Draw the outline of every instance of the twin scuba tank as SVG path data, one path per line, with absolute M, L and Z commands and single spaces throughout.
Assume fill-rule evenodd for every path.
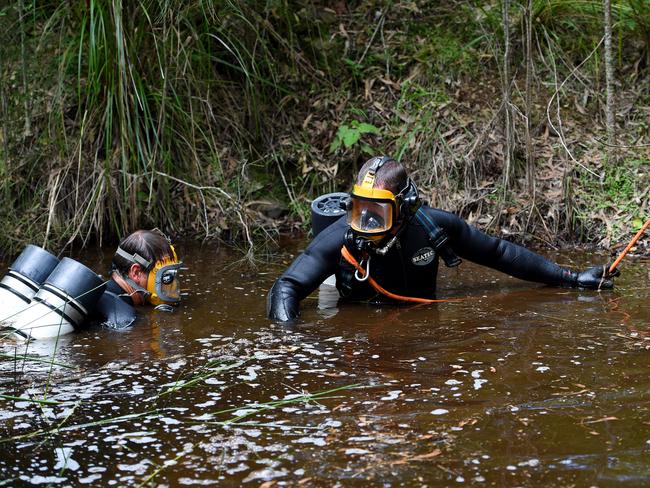
M 315 237 L 321 232 L 346 214 L 346 203 L 349 199 L 349 193 L 336 192 L 322 195 L 313 200 L 311 206 L 311 224 L 313 237 Z M 336 283 L 336 279 L 333 274 L 322 283 L 334 286 Z
M 105 285 L 101 277 L 81 263 L 69 258 L 60 260 L 40 247 L 28 245 L 9 268 L 8 272 L 0 282 L 0 301 L 3 305 L 0 315 L 0 326 L 15 337 L 40 339 L 55 337 L 69 333 L 81 327 L 88 317 L 104 292 Z
M 350 198 L 348 193 L 335 192 L 322 195 L 312 201 L 311 208 L 311 222 L 313 238 L 323 230 L 346 214 L 346 201 Z

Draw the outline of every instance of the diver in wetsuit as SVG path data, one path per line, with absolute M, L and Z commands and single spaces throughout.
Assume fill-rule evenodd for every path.
M 579 272 L 568 270 L 519 245 L 485 234 L 453 214 L 427 206 L 420 201 L 417 189 L 401 164 L 388 156 L 370 158 L 361 169 L 347 204 L 347 219 L 342 217 L 318 234 L 302 254 L 298 256 L 274 284 L 268 294 L 267 311 L 269 318 L 278 321 L 289 321 L 299 316 L 299 302 L 311 293 L 330 275 L 336 274 L 336 285 L 342 298 L 353 300 L 386 300 L 369 282 L 368 276 L 391 294 L 402 297 L 435 298 L 437 270 L 440 257 L 450 267 L 459 265 L 462 258 L 497 270 L 521 279 L 556 286 L 598 289 L 614 287 L 612 278 L 619 274 L 608 275 L 606 266 L 598 266 Z
M 178 271 L 182 265 L 178 259 L 174 248 L 164 234 L 156 230 L 138 230 L 129 235 L 120 242 L 115 254 L 105 292 L 97 305 L 97 314 L 104 325 L 114 328 L 123 328 L 132 324 L 137 318 L 136 307 L 148 303 L 164 310 L 170 310 L 170 307 L 180 303 L 180 286 L 178 278 Z
M 160 231 L 139 230 L 133 233 L 121 242 L 113 260 L 110 279 L 106 281 L 92 270 L 67 256 L 60 260 L 45 250 L 33 245 L 27 246 L 12 265 L 0 283 L 0 301 L 4 304 L 0 314 L 0 328 L 19 339 L 45 339 L 59 336 L 83 329 L 90 322 L 99 322 L 111 328 L 123 328 L 132 324 L 137 318 L 135 307 L 147 303 L 168 309 L 180 302 L 180 288 L 177 274 L 182 265 L 178 260 L 174 248 Z

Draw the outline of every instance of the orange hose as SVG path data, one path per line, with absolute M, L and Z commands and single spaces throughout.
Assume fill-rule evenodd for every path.
M 395 294 L 386 290 L 380 285 L 370 276 L 367 277 L 368 281 L 370 284 L 376 291 L 385 296 L 395 300 L 407 302 L 431 304 L 430 303 L 454 302 L 463 301 L 463 298 L 453 299 L 430 299 L 414 297 L 408 297 Z M 341 250 L 341 254 L 346 261 L 357 269 L 365 277 L 366 272 L 349 251 L 346 246 L 343 246 Z
M 636 243 L 640 238 L 645 231 L 650 225 L 650 219 L 648 219 L 626 247 L 622 253 L 621 253 L 610 267 L 607 273 L 611 274 L 617 267 L 630 250 Z

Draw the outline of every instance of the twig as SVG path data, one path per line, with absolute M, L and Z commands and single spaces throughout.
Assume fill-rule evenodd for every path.
M 616 143 L 617 144 L 612 144 L 597 137 L 594 137 L 595 140 L 601 144 L 602 144 L 609 147 L 618 148 L 633 148 L 650 147 L 650 143 L 646 144 L 641 144 L 627 145 Z
M 609 146 L 608 155 L 610 162 L 616 159 L 616 154 L 612 149 L 616 142 L 615 125 L 615 110 L 614 87 L 614 71 L 612 55 L 612 31 L 611 8 L 611 0 L 603 0 L 604 21 L 604 42 L 605 40 L 604 54 L 606 81 L 606 127 Z
M 510 107 L 511 105 L 511 84 L 513 80 L 510 79 L 510 43 L 509 14 L 510 0 L 502 0 L 502 23 L 504 39 L 504 46 L 502 76 L 502 85 L 505 131 L 505 157 L 503 179 L 503 198 L 506 198 L 510 181 L 510 177 L 512 169 L 514 147 L 514 138 L 512 112 Z
M 197 190 L 201 192 L 201 195 L 204 206 L 204 215 L 206 222 L 206 229 L 208 229 L 207 205 L 203 196 L 202 191 L 207 190 L 212 190 L 216 191 L 231 201 L 235 207 L 235 211 L 245 232 L 246 238 L 249 245 L 248 255 L 252 255 L 254 250 L 254 243 L 250 233 L 249 227 L 245 222 L 242 211 L 246 211 L 238 201 L 237 201 L 229 194 L 221 188 L 216 186 L 207 186 L 197 185 L 160 171 L 155 170 L 151 173 L 162 176 Z
M 371 37 L 369 41 L 366 45 L 365 49 L 361 57 L 357 60 L 357 64 L 361 64 L 364 59 L 376 36 L 379 30 L 384 24 L 385 16 L 388 10 L 388 6 L 386 9 L 382 11 L 380 18 Z
M 562 129 L 562 120 L 560 114 L 560 109 L 559 98 L 558 96 L 557 109 L 557 114 L 559 129 L 555 127 L 551 119 L 550 112 L 550 107 L 555 97 L 559 95 L 559 93 L 567 82 L 581 66 L 585 64 L 589 59 L 598 49 L 604 40 L 604 35 L 592 52 L 578 65 L 573 69 L 561 84 L 557 87 L 557 69 L 554 68 L 556 89 L 547 105 L 547 119 L 551 127 L 558 135 L 561 144 L 573 162 L 581 167 L 594 176 L 600 179 L 601 176 L 578 161 L 575 158 L 567 146 L 564 137 Z M 548 41 L 548 36 L 545 32 L 545 35 Z M 553 66 L 555 67 L 555 62 L 553 59 Z

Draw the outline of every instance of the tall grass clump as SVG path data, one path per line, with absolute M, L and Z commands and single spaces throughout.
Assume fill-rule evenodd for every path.
M 294 93 L 284 80 L 298 72 L 310 72 L 310 62 L 295 49 L 291 23 L 295 21 L 290 12 L 260 2 L 222 1 L 171 2 L 163 0 L 129 2 L 122 0 L 92 0 L 68 2 L 44 2 L 25 7 L 20 1 L 4 10 L 2 21 L 9 27 L 2 36 L 5 44 L 20 39 L 19 32 L 28 34 L 22 45 L 26 52 L 8 57 L 16 62 L 1 67 L 3 87 L 25 68 L 32 76 L 21 88 L 21 97 L 31 102 L 31 113 L 16 106 L 2 109 L 10 135 L 1 142 L 12 146 L 3 168 L 4 214 L 17 232 L 0 242 L 5 250 L 11 247 L 12 239 L 64 243 L 96 236 L 120 236 L 139 226 L 159 226 L 173 232 L 188 229 L 211 236 L 225 229 L 247 229 L 249 222 L 243 202 L 250 189 L 241 163 L 258 159 L 270 133 L 264 122 L 278 110 L 279 100 Z M 30 120 L 31 130 L 16 129 Z M 12 159 L 11 154 L 20 154 L 21 160 Z

